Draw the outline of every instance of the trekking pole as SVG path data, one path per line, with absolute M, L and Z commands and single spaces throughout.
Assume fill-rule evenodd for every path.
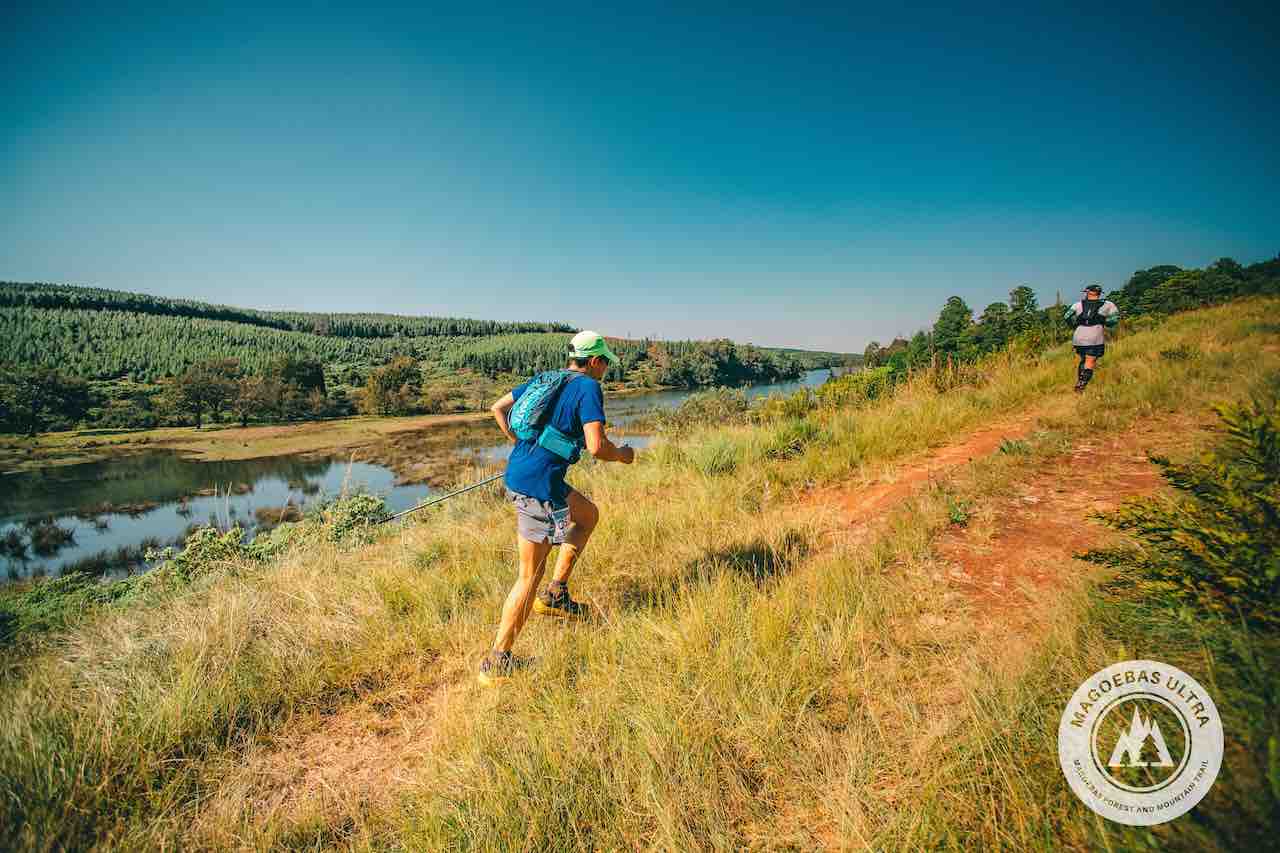
M 444 495 L 436 497 L 411 508 L 392 515 L 376 523 L 380 524 L 386 523 L 439 503 L 456 496 L 488 484 L 502 477 L 504 473 L 500 472 L 473 484 Z

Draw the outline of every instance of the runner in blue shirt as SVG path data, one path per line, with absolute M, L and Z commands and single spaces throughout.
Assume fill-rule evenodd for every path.
M 479 681 L 491 685 L 508 677 L 513 667 L 511 649 L 531 610 L 539 613 L 563 617 L 584 616 L 586 607 L 569 596 L 567 584 L 575 562 L 580 557 L 600 517 L 596 504 L 564 482 L 568 467 L 579 460 L 583 446 L 596 459 L 630 464 L 634 459 L 633 448 L 615 446 L 605 434 L 605 418 L 600 381 L 617 358 L 600 334 L 583 330 L 570 341 L 568 370 L 575 373 L 561 387 L 546 424 L 574 444 L 567 457 L 553 452 L 536 439 L 518 440 L 508 421 L 509 412 L 531 383 L 524 383 L 496 402 L 491 409 L 500 428 L 515 445 L 510 455 L 504 479 L 508 498 L 515 506 L 520 573 L 505 602 L 499 628 L 492 649 L 480 665 Z M 550 585 L 534 598 L 552 546 L 561 545 Z

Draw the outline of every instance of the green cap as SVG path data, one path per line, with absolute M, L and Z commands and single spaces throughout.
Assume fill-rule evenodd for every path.
M 619 363 L 619 359 L 609 348 L 604 337 L 596 332 L 584 330 L 578 333 L 571 339 L 569 347 L 569 355 L 573 358 L 589 358 L 595 356 L 605 357 L 611 364 L 615 365 Z

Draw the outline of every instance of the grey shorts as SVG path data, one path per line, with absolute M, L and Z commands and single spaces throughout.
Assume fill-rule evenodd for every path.
M 506 489 L 507 498 L 515 507 L 518 536 L 530 542 L 541 543 L 549 541 L 553 544 L 562 544 L 568 527 L 568 504 L 558 505 L 550 501 L 544 501 Z

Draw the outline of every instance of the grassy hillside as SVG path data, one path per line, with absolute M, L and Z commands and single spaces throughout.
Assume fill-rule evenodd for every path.
M 102 607 L 24 652 L 7 655 L 0 693 L 0 819 L 17 847 L 453 849 L 1059 849 L 1242 849 L 1280 828 L 1266 768 L 1268 705 L 1280 659 L 1274 639 L 1102 585 L 1112 575 L 1065 560 L 1053 590 L 1006 612 L 950 582 L 943 540 L 965 524 L 981 532 L 1044 466 L 1066 465 L 1051 483 L 1067 492 L 1112 488 L 1107 471 L 1070 467 L 1104 436 L 1152 436 L 1191 453 L 1210 440 L 1211 405 L 1278 381 L 1276 299 L 1254 299 L 1173 317 L 1116 340 L 1087 395 L 1072 396 L 1075 356 L 1061 345 L 1042 356 L 1001 354 L 963 371 L 925 370 L 882 399 L 848 399 L 803 414 L 683 431 L 630 467 L 582 464 L 571 479 L 600 504 L 604 517 L 573 584 L 601 613 L 594 625 L 531 623 L 517 650 L 538 656 L 536 667 L 497 692 L 474 687 L 473 668 L 488 644 L 513 571 L 510 510 L 496 493 L 458 498 L 401 529 L 364 533 L 336 515 L 293 528 L 283 552 L 264 556 L 223 545 L 130 590 L 129 602 Z M 1100 664 L 1146 654 L 1183 668 L 1214 689 L 1234 739 L 1222 777 L 1192 817 L 1149 831 L 1100 822 L 1067 791 L 1055 758 L 1057 716 L 1074 687 Z M 894 481 L 920 456 L 994 424 L 1023 425 L 1024 438 L 928 482 L 855 535 L 824 494 Z

